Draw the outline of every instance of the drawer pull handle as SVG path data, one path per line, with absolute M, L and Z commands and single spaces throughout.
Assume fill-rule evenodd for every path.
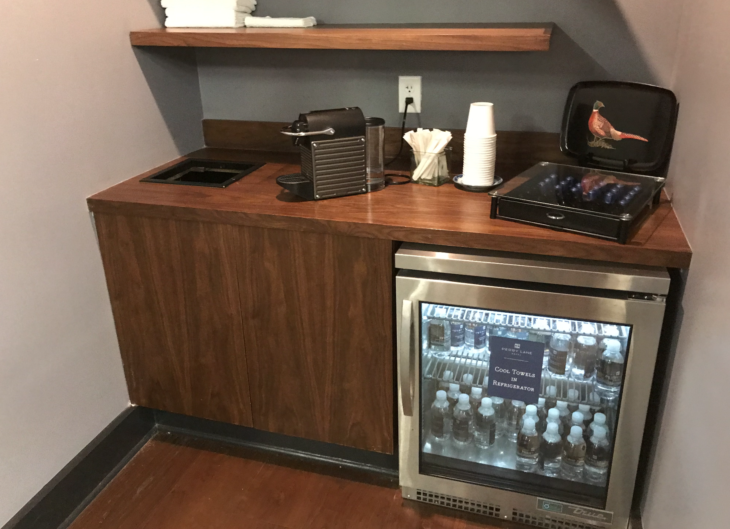
M 552 212 L 548 213 L 547 212 L 547 217 L 552 220 L 556 220 L 556 221 L 565 219 L 565 215 L 561 213 L 557 213 Z

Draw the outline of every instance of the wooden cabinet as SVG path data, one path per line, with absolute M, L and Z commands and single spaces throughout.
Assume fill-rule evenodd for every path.
M 394 449 L 392 293 L 393 287 L 393 249 L 391 241 L 261 228 L 240 228 L 238 261 L 242 264 L 241 302 L 248 355 L 253 420 L 255 427 L 269 431 L 392 454 Z
M 394 377 L 392 301 L 393 279 L 393 242 L 336 235 L 97 213 L 96 223 L 131 402 L 157 409 L 258 428 L 263 430 L 386 453 L 394 453 Z
M 246 426 L 252 426 L 246 359 L 239 301 L 235 249 L 236 227 L 196 222 L 96 214 L 96 224 L 131 403 L 158 409 Z

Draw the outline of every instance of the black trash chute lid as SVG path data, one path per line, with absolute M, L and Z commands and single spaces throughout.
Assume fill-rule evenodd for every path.
M 579 160 L 580 165 L 657 176 L 665 176 L 672 150 L 679 108 L 675 94 L 670 90 L 645 84 L 609 81 L 593 81 L 577 83 L 569 93 L 564 113 L 561 131 L 561 152 Z

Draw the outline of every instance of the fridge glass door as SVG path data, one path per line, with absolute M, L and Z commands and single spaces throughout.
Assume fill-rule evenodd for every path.
M 496 311 L 469 307 L 421 302 L 420 309 L 420 441 L 419 470 L 421 474 L 530 494 L 549 496 L 558 500 L 602 508 L 606 501 L 615 434 L 632 331 L 631 325 L 554 318 L 544 315 Z

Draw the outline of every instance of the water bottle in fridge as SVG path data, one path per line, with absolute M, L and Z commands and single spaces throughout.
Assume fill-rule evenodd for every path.
M 495 445 L 496 439 L 497 426 L 496 422 L 495 411 L 493 407 L 492 399 L 486 397 L 482 399 L 480 407 L 475 415 L 474 424 L 474 435 L 475 445 L 479 448 L 484 449 L 488 449 Z
M 444 359 L 448 357 L 451 349 L 451 339 L 450 341 L 451 327 L 450 323 L 446 318 L 447 311 L 445 307 L 435 307 L 433 317 L 429 320 L 428 335 L 428 348 L 432 355 L 440 359 Z
M 563 441 L 559 431 L 559 423 L 552 422 L 547 425 L 545 433 L 542 436 L 540 443 L 540 454 L 539 463 L 544 475 L 550 477 L 558 477 L 560 474 L 560 470 L 562 458 Z
M 624 364 L 624 358 L 621 352 L 621 345 L 619 341 L 614 339 L 606 339 L 604 341 L 606 348 L 601 355 L 598 361 L 598 366 L 596 374 L 596 388 L 600 396 L 611 399 L 617 397 L 620 390 L 623 378 Z
M 586 444 L 583 438 L 583 431 L 579 426 L 574 426 L 564 443 L 561 464 L 561 478 L 576 481 L 582 481 L 585 462 Z
M 610 455 L 610 446 L 607 438 L 606 429 L 600 426 L 596 426 L 593 430 L 592 435 L 587 443 L 584 475 L 587 482 L 596 485 L 604 485 L 608 474 Z

